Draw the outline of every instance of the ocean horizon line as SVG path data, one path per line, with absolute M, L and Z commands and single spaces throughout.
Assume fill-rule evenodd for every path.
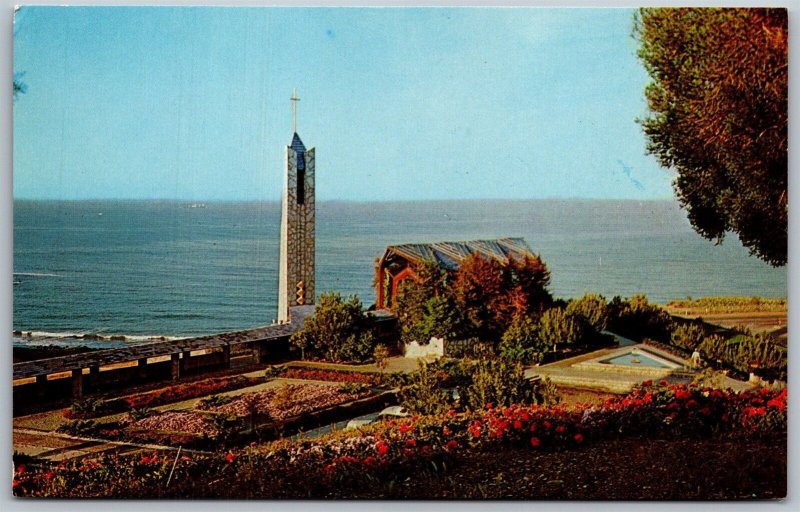
M 542 197 L 538 198 L 449 198 L 425 199 L 317 199 L 317 203 L 365 204 L 422 203 L 484 202 L 531 202 L 535 201 L 550 202 L 591 202 L 614 203 L 678 203 L 677 198 L 648 198 L 644 199 L 624 198 L 597 198 L 575 197 Z M 86 203 L 115 202 L 138 203 L 178 203 L 203 205 L 212 204 L 238 204 L 255 203 L 280 204 L 281 199 L 191 199 L 169 198 L 82 198 L 78 199 L 44 198 L 14 198 L 13 202 Z

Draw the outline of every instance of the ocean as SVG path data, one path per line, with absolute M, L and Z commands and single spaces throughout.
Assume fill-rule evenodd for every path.
M 13 305 L 14 344 L 22 345 L 82 345 L 109 347 L 161 337 L 181 337 L 243 329 L 268 324 L 277 317 L 277 299 L 280 204 L 276 202 L 211 203 L 199 204 L 177 201 L 44 201 L 18 200 L 14 202 L 14 272 Z M 774 268 L 749 255 L 733 235 L 717 246 L 695 234 L 675 201 L 522 200 L 391 202 L 364 203 L 317 202 L 317 293 L 330 290 L 358 295 L 366 307 L 374 302 L 373 267 L 387 245 L 404 243 L 521 237 L 542 257 L 552 273 L 550 291 L 557 297 L 576 297 L 591 291 L 610 297 L 644 293 L 655 302 L 713 295 L 787 297 L 786 268 Z M 126 336 L 125 341 L 76 339 L 93 334 Z

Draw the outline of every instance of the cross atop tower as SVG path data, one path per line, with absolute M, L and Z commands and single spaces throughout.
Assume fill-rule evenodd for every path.
M 296 122 L 297 118 L 297 102 L 301 101 L 297 94 L 296 89 L 294 89 L 290 101 L 292 101 L 292 107 L 293 129 L 293 133 L 297 132 Z

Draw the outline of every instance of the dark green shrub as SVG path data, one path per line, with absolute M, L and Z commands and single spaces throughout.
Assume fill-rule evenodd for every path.
M 265 379 L 269 380 L 280 377 L 287 369 L 285 365 L 271 365 L 266 368 L 264 375 Z
M 93 436 L 97 434 L 99 430 L 98 424 L 92 420 L 76 420 L 59 426 L 55 431 L 77 436 Z
M 673 327 L 673 323 L 669 314 L 659 306 L 648 302 L 646 297 L 642 294 L 634 296 L 627 300 L 615 296 L 609 304 L 609 318 L 608 329 L 617 334 L 636 340 L 640 340 L 644 338 L 650 338 L 664 343 L 669 341 Z
M 201 399 L 199 403 L 199 408 L 204 409 L 211 408 L 223 405 L 233 400 L 230 396 L 216 394 L 205 398 Z
M 154 409 L 147 407 L 140 407 L 131 410 L 128 414 L 132 420 L 137 421 L 152 415 L 156 413 Z
M 361 383 L 348 382 L 341 385 L 337 390 L 343 393 L 352 394 L 356 395 L 362 392 L 367 390 L 367 386 Z

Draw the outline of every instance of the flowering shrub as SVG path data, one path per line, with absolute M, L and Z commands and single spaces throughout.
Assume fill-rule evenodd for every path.
M 567 409 L 561 406 L 513 405 L 501 408 L 488 403 L 479 411 L 458 412 L 451 410 L 436 415 L 407 417 L 376 424 L 360 430 L 338 432 L 322 438 L 294 442 L 286 439 L 260 446 L 252 446 L 239 452 L 220 452 L 178 461 L 173 478 L 177 485 L 200 486 L 220 481 L 220 475 L 228 472 L 238 480 L 249 478 L 258 485 L 267 485 L 264 479 L 289 478 L 294 490 L 320 484 L 365 485 L 377 478 L 393 478 L 399 474 L 413 474 L 416 468 L 440 467 L 464 449 L 486 451 L 508 448 L 543 450 L 561 450 L 620 436 L 706 435 L 718 432 L 763 436 L 785 433 L 787 393 L 764 389 L 740 393 L 709 388 L 646 382 L 626 396 L 609 399 L 602 405 Z M 151 496 L 168 495 L 163 489 L 173 458 L 153 454 L 135 457 L 110 456 L 67 463 L 34 473 L 18 466 L 14 479 L 14 493 L 18 495 L 61 496 Z

